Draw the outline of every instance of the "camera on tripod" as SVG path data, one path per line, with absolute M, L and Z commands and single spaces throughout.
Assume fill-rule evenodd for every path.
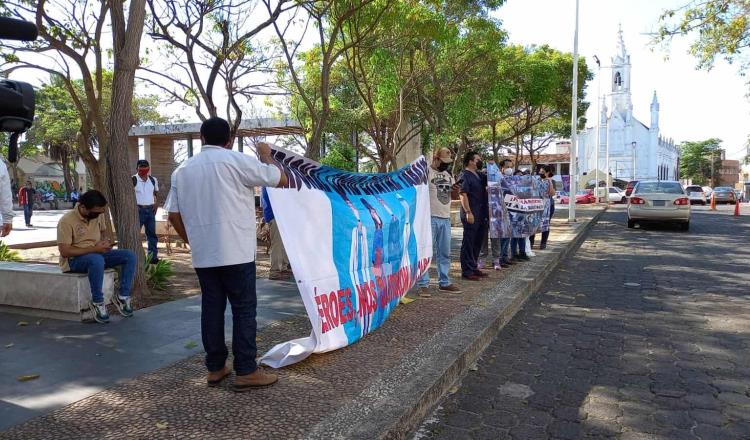
M 35 96 L 33 88 L 29 83 L 4 79 L 0 79 L 0 131 L 11 133 L 7 159 L 11 162 L 16 162 L 18 158 L 18 137 L 32 126 L 35 109 Z M 36 39 L 39 32 L 33 23 L 4 17 L 0 17 L 0 39 L 7 39 L 25 41 L 32 41 Z

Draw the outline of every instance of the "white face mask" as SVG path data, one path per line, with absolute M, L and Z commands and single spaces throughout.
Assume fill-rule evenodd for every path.
M 503 170 L 503 174 L 506 176 L 512 176 L 513 174 L 513 168 L 507 168 Z

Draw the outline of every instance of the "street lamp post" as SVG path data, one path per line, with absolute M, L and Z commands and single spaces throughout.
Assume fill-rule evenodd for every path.
M 570 168 L 570 186 L 571 196 L 569 197 L 568 222 L 576 222 L 575 207 L 575 195 L 577 191 L 577 125 L 578 117 L 577 112 L 578 90 L 578 38 L 579 16 L 579 0 L 576 0 L 575 7 L 575 23 L 574 38 L 573 61 L 572 96 L 571 133 Z
M 637 143 L 638 142 L 634 141 L 631 144 L 632 147 L 633 165 L 632 180 L 636 180 L 636 147 Z
M 598 67 L 597 76 L 598 83 L 597 86 L 597 110 L 596 119 L 597 117 L 596 132 L 595 169 L 595 196 L 598 204 L 600 202 L 599 193 L 599 152 L 601 144 L 601 106 L 600 98 L 601 94 L 601 64 L 599 59 L 595 54 L 593 57 Z

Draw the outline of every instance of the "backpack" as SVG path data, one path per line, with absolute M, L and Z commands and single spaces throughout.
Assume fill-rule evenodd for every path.
M 154 187 L 156 187 L 156 184 L 155 179 L 153 176 L 149 175 L 149 179 Z M 133 175 L 132 178 L 133 187 L 136 187 L 137 183 L 137 176 Z

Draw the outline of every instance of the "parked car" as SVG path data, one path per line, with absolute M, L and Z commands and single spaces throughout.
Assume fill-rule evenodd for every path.
M 697 185 L 690 185 L 685 188 L 685 191 L 689 199 L 691 204 L 698 203 L 705 206 L 707 202 L 707 198 L 704 192 L 703 188 Z
M 581 190 L 577 191 L 576 196 L 576 204 L 587 204 L 596 202 L 596 198 L 594 194 L 592 189 L 585 190 Z
M 713 190 L 711 187 L 707 186 L 703 186 L 702 188 L 706 197 L 707 201 L 711 201 L 710 200 Z
M 737 200 L 733 189 L 729 187 L 715 187 L 714 190 L 714 195 L 716 203 L 724 203 L 735 204 Z
M 618 188 L 614 187 L 608 187 L 607 198 L 609 203 L 627 203 L 627 198 L 623 191 Z
M 675 181 L 666 181 L 640 181 L 635 187 L 629 200 L 628 209 L 628 228 L 633 228 L 636 223 L 649 222 L 672 222 L 679 223 L 683 231 L 689 230 L 691 204 L 681 184 Z
M 637 180 L 631 180 L 627 185 L 625 191 L 625 196 L 629 198 L 635 186 L 638 182 Z
M 558 191 L 555 194 L 553 198 L 556 204 L 565 204 L 569 203 L 569 196 L 568 192 L 564 191 Z

